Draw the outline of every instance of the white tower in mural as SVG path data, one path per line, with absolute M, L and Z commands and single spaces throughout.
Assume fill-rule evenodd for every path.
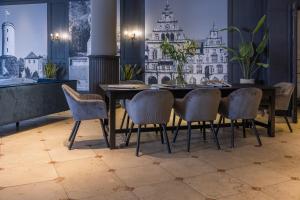
M 2 25 L 2 55 L 5 56 L 15 56 L 15 28 L 13 24 L 9 22 L 4 22 Z

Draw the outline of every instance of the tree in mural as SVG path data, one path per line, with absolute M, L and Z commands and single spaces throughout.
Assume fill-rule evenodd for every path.
M 70 56 L 75 56 L 86 55 L 87 51 L 87 44 L 90 37 L 90 23 L 89 19 L 90 15 L 90 1 L 72 1 L 70 2 L 69 25 L 69 29 L 72 39 L 72 41 L 70 47 Z

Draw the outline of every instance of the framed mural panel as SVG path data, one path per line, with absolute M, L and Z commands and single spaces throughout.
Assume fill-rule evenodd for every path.
M 69 32 L 71 39 L 69 51 L 69 79 L 78 81 L 77 85 L 77 89 L 81 91 L 89 91 L 89 60 L 88 56 L 90 55 L 91 49 L 91 40 L 90 36 L 91 32 L 91 4 L 90 0 L 81 0 L 77 1 L 69 1 Z
M 44 72 L 43 67 L 47 60 L 47 3 L 42 3 L 40 4 L 28 4 L 6 5 L 0 5 L 0 17 L 1 31 L 0 38 L 1 36 L 0 45 L 1 49 L 0 60 L 0 84 L 9 84 L 21 79 L 24 80 L 36 80 L 44 77 Z
M 91 22 L 92 24 L 91 15 L 91 0 L 69 0 L 69 32 L 71 40 L 70 44 L 69 53 L 69 79 L 74 80 L 78 80 L 77 89 L 80 91 L 89 91 L 89 55 L 91 55 Z M 120 0 L 117 0 L 117 46 L 117 51 L 119 56 L 120 48 Z
M 227 45 L 227 33 L 217 31 L 227 26 L 227 0 L 145 0 L 146 10 L 145 24 L 146 26 L 145 34 L 146 38 L 145 43 L 145 82 L 148 84 L 163 84 L 175 79 L 177 76 L 175 62 L 163 54 L 160 47 L 163 41 L 167 39 L 170 43 L 181 46 L 188 40 L 194 40 L 197 44 L 197 51 L 195 56 L 188 60 L 188 62 L 184 67 L 184 77 L 186 82 L 192 84 L 198 84 L 208 80 L 214 80 L 227 81 L 228 77 L 227 72 L 228 55 L 226 50 L 222 47 Z

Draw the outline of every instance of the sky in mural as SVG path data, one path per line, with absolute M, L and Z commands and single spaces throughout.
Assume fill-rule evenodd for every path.
M 26 4 L 24 5 L 10 5 L 0 6 L 0 23 L 1 25 L 6 21 L 13 23 L 15 27 L 16 39 L 16 57 L 23 58 L 27 56 L 31 51 L 38 55 L 42 56 L 47 55 L 47 4 Z M 0 48 L 2 45 L 2 29 L 0 35 L 1 39 L 0 40 Z M 8 13 L 9 15 L 4 14 Z
M 215 22 L 216 28 L 220 29 L 227 26 L 227 0 L 150 0 L 146 0 L 146 38 L 149 38 L 153 28 L 153 26 L 159 18 L 167 2 L 168 1 L 171 9 L 174 13 L 175 17 L 178 21 L 180 26 L 185 32 L 186 36 L 190 39 L 203 39 L 207 37 L 212 26 Z M 222 36 L 225 43 L 227 40 L 226 33 L 224 32 Z

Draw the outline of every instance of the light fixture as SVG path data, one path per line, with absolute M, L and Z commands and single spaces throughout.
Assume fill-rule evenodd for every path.
M 142 32 L 138 30 L 126 31 L 128 30 L 124 31 L 124 34 L 125 36 L 133 41 L 134 41 L 139 38 L 142 34 Z
M 58 42 L 62 41 L 65 42 L 70 40 L 71 38 L 69 34 L 70 33 L 64 32 L 60 32 L 62 33 L 56 32 L 55 33 L 51 33 L 50 35 L 50 39 L 53 41 L 60 41 Z

